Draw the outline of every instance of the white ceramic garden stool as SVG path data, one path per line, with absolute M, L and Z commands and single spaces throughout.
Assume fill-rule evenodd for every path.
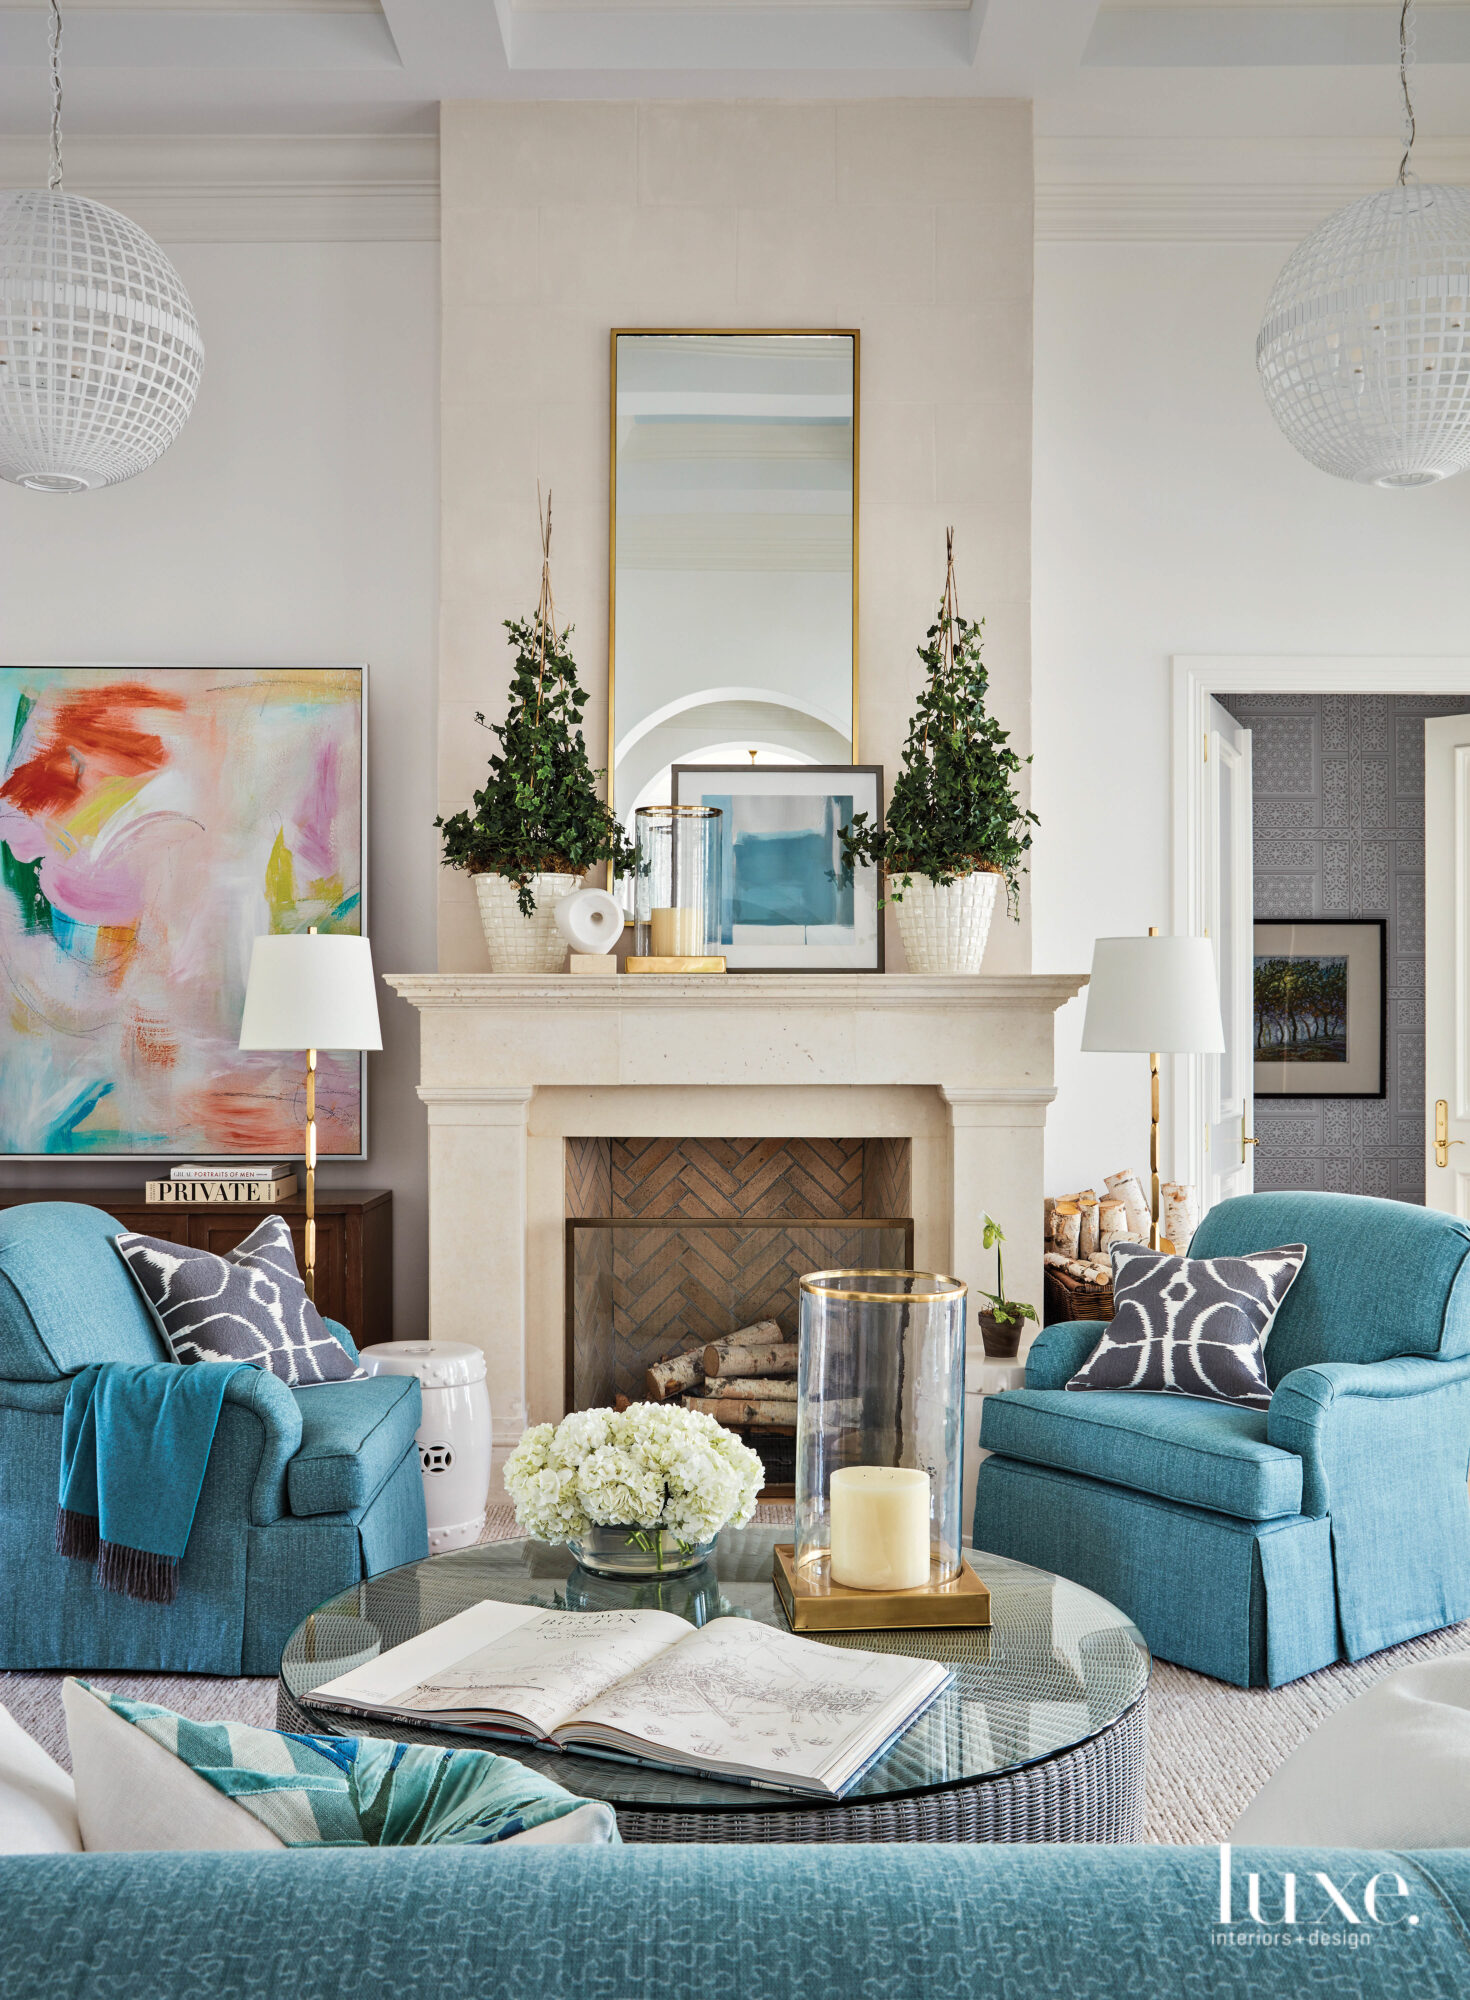
M 361 1365 L 371 1374 L 416 1375 L 422 1390 L 422 1419 L 416 1435 L 424 1488 L 431 1555 L 475 1544 L 484 1528 L 491 1471 L 492 1442 L 491 1413 L 483 1351 L 469 1344 L 422 1341 L 403 1341 L 369 1345 L 361 1350 Z

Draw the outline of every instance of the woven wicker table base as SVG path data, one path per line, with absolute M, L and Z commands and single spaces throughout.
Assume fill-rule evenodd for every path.
M 783 1810 L 758 1809 L 693 1812 L 617 1809 L 618 1828 L 625 1842 L 647 1843 L 770 1842 L 1138 1842 L 1142 1839 L 1147 1735 L 1147 1692 L 1115 1722 L 1087 1741 L 1063 1753 L 1007 1773 L 908 1799 L 876 1800 Z M 278 1689 L 277 1727 L 288 1733 L 315 1733 L 315 1725 L 281 1685 Z M 569 1766 L 565 1783 L 575 1792 L 575 1770 Z

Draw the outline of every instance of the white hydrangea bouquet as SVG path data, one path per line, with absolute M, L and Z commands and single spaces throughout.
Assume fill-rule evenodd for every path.
M 527 1431 L 506 1464 L 504 1478 L 520 1527 L 534 1539 L 567 1544 L 583 1567 L 619 1574 L 670 1573 L 702 1561 L 725 1525 L 743 1526 L 752 1515 L 765 1472 L 759 1456 L 713 1418 L 678 1405 L 641 1403 L 620 1411 L 603 1407 L 572 1413 L 556 1426 L 546 1422 Z

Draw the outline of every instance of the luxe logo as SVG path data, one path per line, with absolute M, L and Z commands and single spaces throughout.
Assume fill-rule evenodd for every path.
M 1262 1875 L 1251 1870 L 1245 1874 L 1245 1910 L 1236 1911 L 1237 1886 L 1230 1844 L 1220 1844 L 1219 1922 L 1223 1929 L 1213 1940 L 1220 1944 L 1346 1944 L 1354 1947 L 1372 1942 L 1373 1930 L 1404 1924 L 1417 1927 L 1421 1917 L 1405 1908 L 1412 1891 L 1405 1878 L 1394 1871 L 1376 1871 L 1359 1889 L 1356 1875 L 1339 1885 L 1326 1871 L 1314 1870 L 1300 1877 L 1295 1871 L 1283 1871 L 1268 1896 L 1275 1907 L 1263 1909 Z

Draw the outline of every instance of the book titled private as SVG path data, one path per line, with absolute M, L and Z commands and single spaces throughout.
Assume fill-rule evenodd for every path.
M 152 1180 L 145 1183 L 145 1200 L 151 1204 L 171 1204 L 246 1205 L 274 1203 L 289 1198 L 297 1192 L 297 1180 L 294 1172 L 272 1179 L 196 1180 Z

